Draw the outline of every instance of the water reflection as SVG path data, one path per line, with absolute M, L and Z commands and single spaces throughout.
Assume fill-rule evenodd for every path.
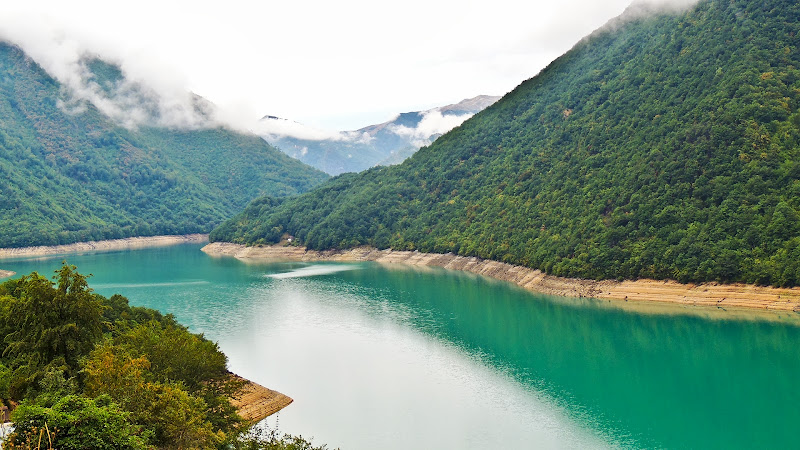
M 123 293 L 136 305 L 154 307 L 174 315 L 193 330 L 219 341 L 234 371 L 292 396 L 296 402 L 280 414 L 280 428 L 344 448 L 395 448 L 668 447 L 785 448 L 795 446 L 794 428 L 800 421 L 800 392 L 793 386 L 800 377 L 800 330 L 796 315 L 784 313 L 761 315 L 710 309 L 538 296 L 501 282 L 441 269 L 369 264 L 243 263 L 231 258 L 208 258 L 195 245 L 70 257 L 69 262 L 94 275 L 89 282 L 103 295 Z M 4 261 L 2 267 L 24 274 L 34 270 L 51 275 L 63 257 L 54 260 Z

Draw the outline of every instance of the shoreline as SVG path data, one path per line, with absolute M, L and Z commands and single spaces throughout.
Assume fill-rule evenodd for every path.
M 208 234 L 188 234 L 184 235 L 166 235 L 142 237 L 133 237 L 109 240 L 83 242 L 53 246 L 43 246 L 12 248 L 0 248 L 0 259 L 23 257 L 45 256 L 94 251 L 106 251 L 160 247 L 188 243 L 203 243 L 208 242 Z
M 751 285 L 741 283 L 723 284 L 714 282 L 685 284 L 670 280 L 658 280 L 646 279 L 621 281 L 605 280 L 601 281 L 551 276 L 535 269 L 472 257 L 467 257 L 450 254 L 434 254 L 411 251 L 380 250 L 373 248 L 363 247 L 347 250 L 313 251 L 300 247 L 280 246 L 247 247 L 237 244 L 217 242 L 203 246 L 202 251 L 212 256 L 226 256 L 244 260 L 251 259 L 267 259 L 301 261 L 371 261 L 389 264 L 402 264 L 414 266 L 431 266 L 463 271 L 513 283 L 523 288 L 543 294 L 565 297 L 582 297 L 639 303 L 658 303 L 685 306 L 701 306 L 723 308 L 744 308 L 752 310 L 792 312 L 800 312 L 800 287 L 790 288 L 779 288 Z
M 188 234 L 186 235 L 167 235 L 144 237 L 137 237 L 100 241 L 94 241 L 54 246 L 44 246 L 17 248 L 0 248 L 0 259 L 22 257 L 34 257 L 96 251 L 107 251 L 161 247 L 190 243 L 208 243 L 208 234 Z M 243 389 L 231 402 L 239 414 L 247 421 L 255 423 L 281 410 L 293 402 L 293 399 L 279 392 L 267 388 L 259 384 L 235 375 L 231 375 L 245 381 Z M 5 270 L 0 270 L 0 279 L 15 276 L 16 272 Z
M 244 419 L 249 422 L 254 423 L 258 422 L 278 412 L 293 402 L 293 399 L 279 392 L 267 388 L 257 383 L 234 374 L 230 375 L 245 382 L 243 388 L 235 397 L 231 398 L 231 404 L 237 409 L 237 413 Z

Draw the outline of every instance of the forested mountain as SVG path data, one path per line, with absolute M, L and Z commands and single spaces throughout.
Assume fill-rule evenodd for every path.
M 310 193 L 288 200 L 260 199 L 212 233 L 212 239 L 252 244 L 278 241 L 285 234 L 293 235 L 302 243 L 315 249 L 364 245 L 476 256 L 539 268 L 556 275 L 598 278 L 671 278 L 683 281 L 712 280 L 791 285 L 800 284 L 800 113 L 797 106 L 800 99 L 800 3 L 793 0 L 705 0 L 685 12 L 657 13 L 636 8 L 589 36 L 533 78 L 399 166 L 372 169 L 361 174 L 336 177 Z
M 104 115 L 91 104 L 71 105 L 69 92 L 16 46 L 0 43 L 0 247 L 61 244 L 82 241 L 144 235 L 206 232 L 261 195 L 285 196 L 303 192 L 327 178 L 325 174 L 288 157 L 254 135 L 246 135 L 221 128 L 187 131 L 152 126 L 124 127 Z M 110 88 L 122 74 L 111 66 L 95 60 L 86 63 L 98 85 Z M 198 98 L 198 108 L 207 107 Z
M 346 172 L 358 172 L 377 165 L 390 165 L 400 163 L 415 152 L 422 146 L 429 144 L 442 134 L 498 100 L 496 96 L 481 95 L 458 103 L 428 110 L 402 113 L 390 121 L 339 134 L 333 138 L 319 139 L 307 139 L 284 135 L 263 134 L 266 140 L 289 155 L 332 175 L 336 175 Z M 269 116 L 261 120 L 269 129 L 269 122 L 285 120 Z

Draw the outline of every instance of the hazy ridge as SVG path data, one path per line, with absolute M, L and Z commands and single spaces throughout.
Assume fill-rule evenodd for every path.
M 312 138 L 302 136 L 314 130 L 307 130 L 300 124 L 290 123 L 284 119 L 269 116 L 262 119 L 263 128 L 260 132 L 266 140 L 292 157 L 332 175 L 338 175 L 345 172 L 359 172 L 374 166 L 399 164 L 422 147 L 428 145 L 438 137 L 492 104 L 500 98 L 496 96 L 480 95 L 457 103 L 427 110 L 401 113 L 391 120 L 380 124 L 372 125 L 356 130 L 337 133 L 327 136 L 322 135 Z

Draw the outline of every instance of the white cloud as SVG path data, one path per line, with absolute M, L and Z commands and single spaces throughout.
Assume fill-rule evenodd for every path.
M 30 0 L 1 2 L 0 7 L 0 35 L 21 44 L 45 69 L 114 113 L 114 103 L 103 103 L 82 80 L 76 61 L 87 51 L 118 62 L 126 74 L 161 97 L 158 108 L 171 123 L 193 124 L 196 120 L 187 104 L 186 91 L 192 91 L 219 105 L 217 119 L 245 127 L 266 112 L 321 128 L 354 129 L 383 121 L 391 112 L 422 110 L 474 95 L 507 93 L 611 18 L 620 14 L 632 0 L 528 0 L 408 0 L 402 8 L 363 0 L 286 2 L 155 0 L 141 0 L 135 4 L 94 0 Z
M 77 113 L 83 111 L 88 101 L 104 114 L 126 127 L 133 128 L 142 125 L 154 125 L 187 129 L 217 126 L 212 107 L 200 101 L 181 85 L 168 77 L 159 77 L 151 75 L 159 72 L 153 66 L 146 63 L 139 65 L 126 61 L 118 61 L 116 57 L 95 53 L 84 43 L 43 23 L 40 27 L 30 28 L 31 23 L 27 21 L 0 21 L 0 38 L 18 45 L 49 74 L 60 82 L 64 89 L 63 97 L 58 103 L 65 111 Z M 88 64 L 93 58 L 101 58 L 107 62 L 119 64 L 125 79 L 109 87 L 101 86 L 90 70 Z
M 351 142 L 356 143 L 369 143 L 373 138 L 367 133 L 355 131 L 334 131 L 326 130 L 304 125 L 294 121 L 272 117 L 267 117 L 252 126 L 251 130 L 255 133 L 270 141 L 283 137 L 291 137 L 304 140 L 317 141 L 327 140 Z
M 439 109 L 433 109 L 423 113 L 423 116 L 419 124 L 413 128 L 401 125 L 394 125 L 389 128 L 391 132 L 407 139 L 416 147 L 421 147 L 430 144 L 434 136 L 443 134 L 460 125 L 472 116 L 472 114 L 455 115 L 451 114 L 443 115 Z

